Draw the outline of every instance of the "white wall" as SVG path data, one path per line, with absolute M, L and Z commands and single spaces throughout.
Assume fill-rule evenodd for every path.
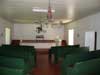
M 12 30 L 13 25 L 11 22 L 10 22 L 1 18 L 0 19 L 0 45 L 4 44 L 5 42 L 5 31 L 4 31 L 6 27 L 12 28 L 11 29 L 12 31 L 13 29 Z
M 75 39 L 75 44 L 80 44 L 82 46 L 86 45 L 85 44 L 85 32 L 88 31 L 96 31 L 97 33 L 97 49 L 100 49 L 100 13 L 95 13 L 97 14 L 91 15 L 89 16 L 84 18 L 71 23 L 65 26 L 65 30 L 66 38 L 67 40 L 67 30 L 70 29 L 75 29 L 75 36 L 74 41 Z M 78 37 L 78 35 L 79 35 L 79 36 Z
M 28 24 L 14 24 L 14 32 L 13 37 L 14 35 L 13 39 L 18 39 L 22 40 L 20 39 L 29 40 L 35 40 L 36 38 L 37 33 L 36 32 L 36 27 L 40 25 Z M 48 32 L 42 33 L 44 36 L 45 41 L 46 39 L 49 40 L 55 40 L 55 38 L 59 35 L 61 38 L 62 40 L 64 37 L 64 26 L 60 26 L 56 27 L 54 26 L 53 28 L 50 24 L 47 28 L 45 25 L 43 29 L 47 31 Z

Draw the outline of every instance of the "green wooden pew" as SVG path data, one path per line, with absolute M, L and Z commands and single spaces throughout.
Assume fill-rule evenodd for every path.
M 17 75 L 24 75 L 30 72 L 35 65 L 36 67 L 36 51 L 33 47 L 29 46 L 18 46 L 6 45 L 2 45 L 4 46 L 0 47 L 0 60 L 1 58 L 0 63 L 0 70 L 3 71 L 3 72 L 0 72 L 1 75 L 13 75 L 14 72 Z M 5 72 L 10 72 L 8 74 L 4 73 Z M 19 73 L 16 73 L 16 72 L 16 70 L 19 72 Z
M 29 63 L 34 66 L 31 67 L 36 66 L 36 51 L 34 47 L 28 46 L 16 46 L 8 45 L 4 45 L 3 44 L 2 49 L 0 53 L 1 53 L 0 55 L 2 55 L 2 54 L 5 55 L 17 57 L 25 57 L 23 58 L 28 59 Z
M 94 59 L 86 61 L 78 62 L 72 67 L 67 68 L 67 74 L 65 75 L 100 75 L 100 58 L 96 59 Z
M 51 60 L 51 54 L 53 54 L 54 56 L 54 63 L 58 63 L 59 58 L 64 58 L 67 54 L 76 53 L 86 52 L 89 51 L 89 48 L 85 47 L 77 47 L 71 46 L 73 47 L 69 47 L 65 46 L 67 47 L 52 47 L 50 52 L 52 53 L 50 54 L 49 52 L 49 59 Z
M 74 48 L 72 47 L 79 48 L 81 46 L 79 45 L 69 45 L 65 46 L 55 46 L 50 48 L 48 54 L 49 54 L 49 58 L 51 61 L 51 55 L 55 53 L 56 51 L 56 50 L 60 49 L 60 50 L 64 48 L 70 47 Z
M 24 61 L 27 61 L 23 58 L 12 57 L 4 56 L 0 56 L 0 66 L 4 67 L 2 66 L 6 67 L 19 69 L 23 69 L 24 71 L 24 73 L 26 73 L 30 72 L 31 68 L 29 64 L 26 62 Z
M 51 62 L 52 54 L 53 54 L 55 58 L 55 63 L 57 58 L 56 55 L 56 54 L 61 56 L 65 54 L 62 54 L 65 52 L 66 50 L 67 53 L 68 49 L 67 52 L 66 49 L 67 48 L 74 48 L 72 47 L 77 48 L 79 48 L 81 46 L 77 45 L 70 45 L 66 46 L 55 46 L 50 48 L 48 54 L 49 54 L 48 57 Z M 65 50 L 65 51 L 64 51 L 64 50 Z
M 61 65 L 61 73 L 62 75 L 66 75 L 67 73 L 66 69 L 68 68 L 66 67 L 73 67 L 74 64 L 78 62 L 90 60 L 91 59 L 100 58 L 100 50 L 95 51 L 89 52 L 77 54 L 72 54 L 66 55 L 66 56 Z
M 28 74 L 24 74 L 24 70 L 22 69 L 11 68 L 2 66 L 0 66 L 0 75 L 26 75 Z

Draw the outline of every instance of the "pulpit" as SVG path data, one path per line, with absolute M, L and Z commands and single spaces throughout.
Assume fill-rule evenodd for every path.
M 44 40 L 44 35 L 36 35 L 36 40 Z

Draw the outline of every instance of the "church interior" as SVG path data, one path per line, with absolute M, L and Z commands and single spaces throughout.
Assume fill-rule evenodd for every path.
M 100 0 L 0 0 L 0 75 L 100 75 L 100 45 Z

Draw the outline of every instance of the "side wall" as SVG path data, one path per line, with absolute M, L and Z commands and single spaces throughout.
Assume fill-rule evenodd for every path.
M 68 25 L 65 26 L 65 33 L 66 37 L 65 35 L 67 41 L 68 35 L 67 36 L 68 32 L 67 33 L 68 29 L 74 29 L 75 30 L 75 34 L 74 41 L 75 39 L 74 43 L 76 44 L 80 44 L 82 46 L 86 45 L 85 44 L 85 32 L 88 31 L 96 31 L 97 33 L 97 49 L 100 49 L 100 13 L 96 13 L 98 14 L 91 15 L 82 19 L 76 21 L 68 24 Z

